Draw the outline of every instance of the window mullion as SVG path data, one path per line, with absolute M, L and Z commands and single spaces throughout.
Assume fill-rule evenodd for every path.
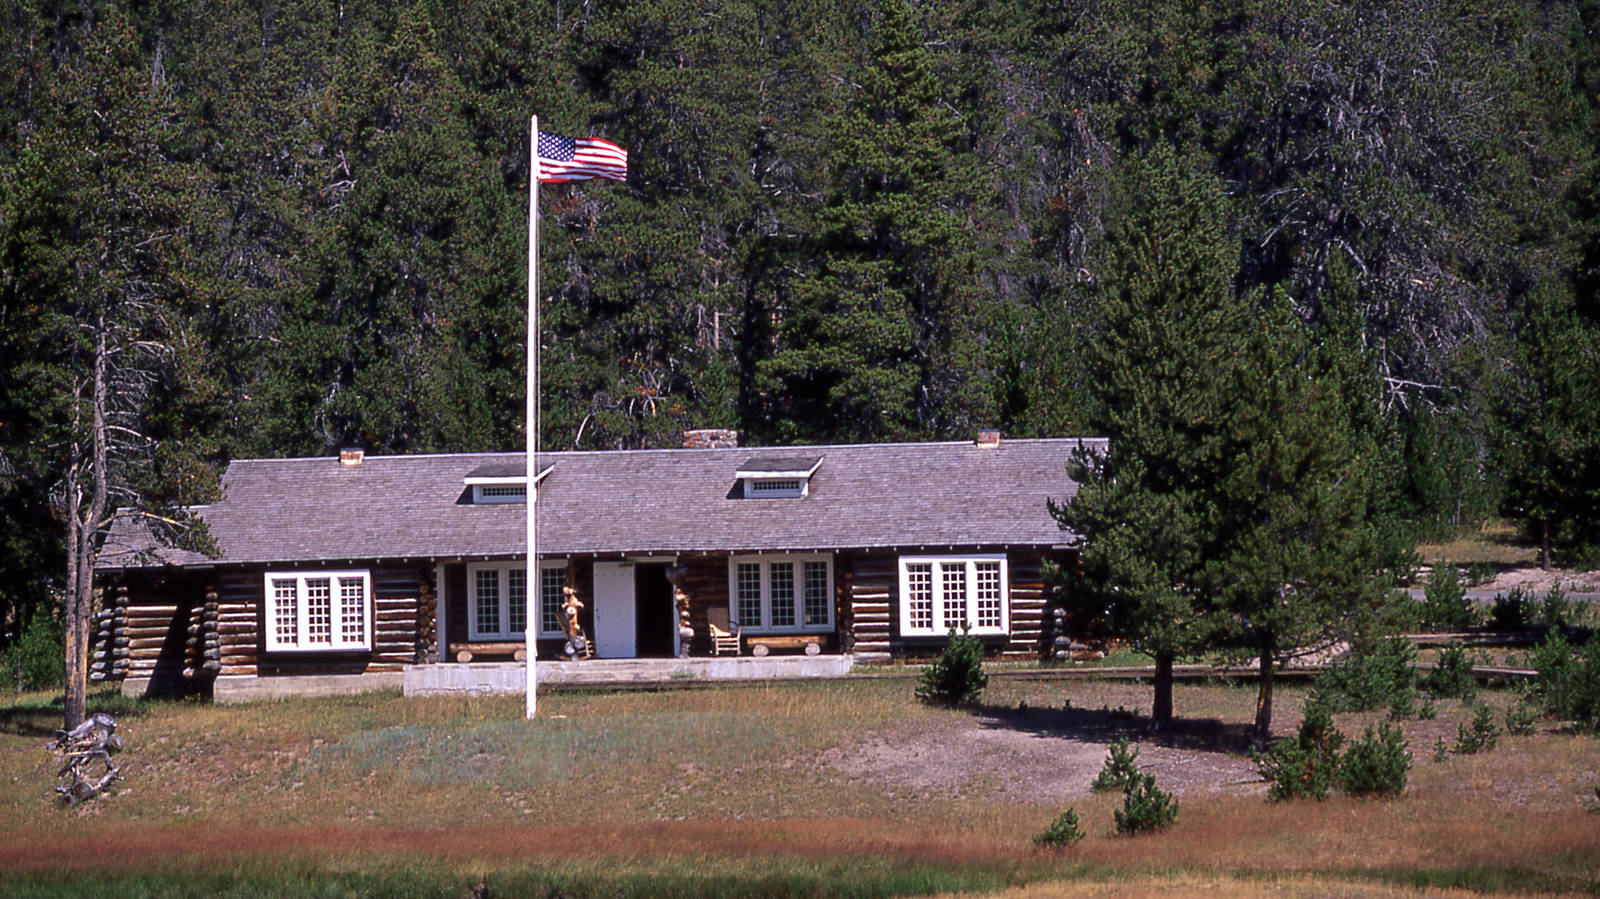
M 306 647 L 309 633 L 309 592 L 307 578 L 302 575 L 296 575 L 295 580 L 297 601 L 296 606 L 296 624 L 295 645 L 298 649 Z
M 760 628 L 764 630 L 771 628 L 771 561 L 762 559 L 759 563 L 760 581 L 760 599 L 761 617 Z
M 498 585 L 499 609 L 498 635 L 504 638 L 508 637 L 510 630 L 510 592 L 509 573 L 506 567 L 496 568 L 496 576 Z
M 969 559 L 963 563 L 964 573 L 964 599 L 965 619 L 971 627 L 976 628 L 980 626 L 977 605 L 978 582 L 977 577 L 977 562 Z

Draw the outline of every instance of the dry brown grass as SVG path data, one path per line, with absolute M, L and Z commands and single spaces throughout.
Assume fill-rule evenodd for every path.
M 1417 888 L 1361 881 L 1296 876 L 1248 878 L 1223 874 L 1170 874 L 1166 875 L 1141 875 L 1049 881 L 987 894 L 984 899 L 1091 899 L 1101 897 L 1183 899 L 1224 896 L 1240 899 L 1262 899 L 1269 896 L 1287 899 L 1388 899 L 1426 895 L 1435 899 L 1463 899 L 1481 894 L 1477 891 L 1462 889 Z M 1539 893 L 1517 893 L 1504 895 L 1530 896 L 1551 895 Z M 955 894 L 942 894 L 935 899 L 955 899 Z
M 1416 760 L 1411 789 L 1401 800 L 1271 804 L 1241 787 L 1185 795 L 1176 827 L 1159 835 L 1127 840 L 1110 833 L 1115 797 L 1078 793 L 1017 802 L 989 784 L 909 802 L 893 783 L 851 777 L 820 761 L 866 738 L 1056 721 L 1043 710 L 1091 709 L 1089 720 L 1136 726 L 1149 701 L 1149 687 L 1115 682 L 996 681 L 980 715 L 916 705 L 907 681 L 853 681 L 644 693 L 550 693 L 536 722 L 520 721 L 520 698 L 408 700 L 393 695 L 226 706 L 146 702 L 125 716 L 127 783 L 119 793 L 70 812 L 50 798 L 51 762 L 30 719 L 0 706 L 0 870 L 167 870 L 279 860 L 350 869 L 428 859 L 464 870 L 573 862 L 623 871 L 711 858 L 735 867 L 777 858 L 822 862 L 854 859 L 1016 872 L 1019 880 L 1067 876 L 1088 895 L 1110 883 L 1172 896 L 1214 888 L 1247 894 L 1394 895 L 1370 880 L 1412 870 L 1474 868 L 1521 872 L 1559 884 L 1600 887 L 1600 822 L 1592 796 L 1600 768 L 1600 740 L 1546 730 L 1537 737 L 1503 738 L 1494 752 L 1433 763 L 1428 743 L 1467 719 L 1468 708 L 1441 702 L 1438 720 L 1405 724 Z M 1193 753 L 1228 753 L 1254 709 L 1251 688 L 1183 685 L 1175 698 Z M 1067 803 L 1076 806 L 1090 838 L 1066 854 L 1034 851 L 1029 840 Z M 1304 691 L 1280 692 L 1277 731 L 1293 731 Z M 1345 715 L 1338 724 L 1352 736 L 1378 715 Z M 1079 895 L 1042 888 L 1016 896 Z M 927 764 L 948 764 L 933 745 Z

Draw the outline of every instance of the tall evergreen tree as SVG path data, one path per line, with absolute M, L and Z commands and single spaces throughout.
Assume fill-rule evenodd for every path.
M 1545 286 L 1532 292 L 1515 351 L 1515 379 L 1502 398 L 1504 430 L 1499 458 L 1506 477 L 1506 510 L 1540 545 L 1542 566 L 1549 568 L 1555 555 L 1584 556 L 1600 545 L 1600 326 L 1577 311 L 1563 289 Z
M 884 0 L 855 98 L 826 129 L 825 165 L 829 179 L 813 238 L 803 242 L 802 272 L 778 310 L 778 348 L 763 370 L 770 382 L 774 434 L 779 440 L 820 439 L 888 440 L 967 429 L 986 416 L 986 398 L 978 386 L 980 317 L 975 280 L 981 263 L 976 244 L 989 231 L 971 200 L 983 176 L 962 151 L 959 121 L 932 66 L 913 15 L 904 0 Z
M 1214 480 L 1221 547 L 1208 555 L 1206 580 L 1233 619 L 1233 627 L 1259 661 L 1259 687 L 1253 741 L 1260 748 L 1270 739 L 1275 667 L 1287 655 L 1329 644 L 1367 622 L 1394 580 L 1387 572 L 1402 556 L 1390 541 L 1395 532 L 1386 527 L 1384 474 L 1392 474 L 1392 456 L 1379 446 L 1376 414 L 1379 382 L 1370 357 L 1359 350 L 1356 328 L 1312 330 L 1284 299 L 1277 300 L 1260 317 L 1226 388 L 1239 398 L 1226 424 L 1230 441 Z
M 1214 495 L 1216 480 L 1228 462 L 1238 366 L 1247 344 L 1250 310 L 1233 293 L 1237 248 L 1227 232 L 1225 200 L 1215 179 L 1197 170 L 1196 162 L 1163 145 L 1124 164 L 1118 182 L 1122 189 L 1092 293 L 1098 315 L 1087 343 L 1091 430 L 1110 439 L 1104 457 L 1081 457 L 1073 474 L 1083 485 L 1072 502 L 1053 510 L 1064 527 L 1082 535 L 1081 566 L 1068 591 L 1081 622 L 1097 621 L 1156 659 L 1153 725 L 1159 731 L 1170 727 L 1173 661 L 1212 646 L 1225 632 L 1226 619 L 1207 583 L 1207 564 L 1221 550 L 1220 513 Z

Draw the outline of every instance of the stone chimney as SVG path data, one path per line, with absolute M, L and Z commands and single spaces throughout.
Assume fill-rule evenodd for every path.
M 339 462 L 341 466 L 348 467 L 354 467 L 362 464 L 364 457 L 364 450 L 357 448 L 340 449 L 339 458 Z
M 739 444 L 739 431 L 727 429 L 696 429 L 683 431 L 683 447 L 691 449 L 708 449 L 737 448 Z
M 986 448 L 990 449 L 999 447 L 1001 442 L 1001 431 L 997 429 L 979 429 L 975 442 L 975 445 L 980 448 Z

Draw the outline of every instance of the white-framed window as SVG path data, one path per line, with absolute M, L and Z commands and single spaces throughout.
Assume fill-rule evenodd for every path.
M 746 497 L 777 498 L 790 498 L 803 497 L 807 495 L 808 478 L 745 478 Z
M 512 485 L 508 484 L 476 484 L 472 486 L 474 504 L 526 503 L 527 489 L 525 484 Z
M 267 651 L 339 651 L 370 650 L 372 645 L 372 597 L 370 572 L 363 570 L 321 572 L 267 572 L 264 579 L 265 647 Z
M 776 555 L 735 556 L 730 559 L 729 573 L 730 609 L 733 618 L 746 632 L 828 632 L 834 627 L 833 557 L 826 554 L 785 554 Z
M 564 614 L 562 608 L 566 602 L 562 591 L 566 581 L 565 563 L 541 563 L 539 618 L 539 636 L 550 637 L 560 637 L 566 635 L 561 623 Z
M 468 564 L 467 571 L 468 640 L 524 640 L 527 627 L 527 567 L 524 561 Z M 541 562 L 541 575 L 537 636 L 563 636 L 559 621 L 565 563 L 561 561 Z
M 900 628 L 903 635 L 944 636 L 953 626 L 958 632 L 967 624 L 972 635 L 1009 633 L 1008 562 L 1002 553 L 953 556 L 903 556 L 899 558 Z

